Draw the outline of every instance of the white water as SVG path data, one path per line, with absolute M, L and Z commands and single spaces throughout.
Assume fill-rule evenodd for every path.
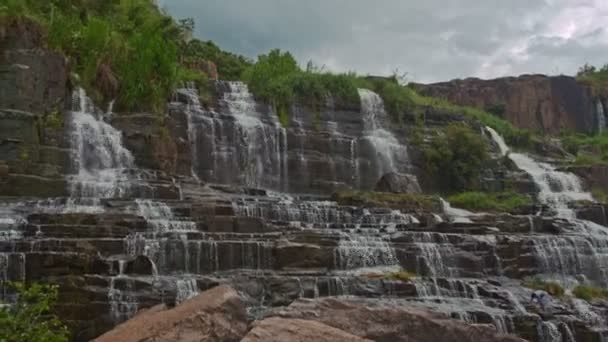
M 443 212 L 448 216 L 451 222 L 458 223 L 472 223 L 470 217 L 477 216 L 481 215 L 466 210 L 452 207 L 451 204 L 444 199 L 440 197 L 440 201 L 442 208 Z
M 363 117 L 364 129 L 364 139 L 370 142 L 376 152 L 375 168 L 377 171 L 378 179 L 386 173 L 404 171 L 399 169 L 400 163 L 409 164 L 409 159 L 407 147 L 399 142 L 395 136 L 389 131 L 382 127 L 382 123 L 389 121 L 382 98 L 378 94 L 366 89 L 358 89 Z
M 383 266 L 393 266 L 399 264 L 393 250 L 388 241 L 382 237 L 369 235 L 362 233 L 342 233 L 338 246 L 335 252 L 336 265 L 342 269 L 369 268 Z
M 199 291 L 197 283 L 195 279 L 177 279 L 176 282 L 176 290 L 177 288 L 176 297 L 176 305 L 177 305 L 185 301 L 198 295 Z
M 607 126 L 606 119 L 606 114 L 604 106 L 601 100 L 599 99 L 598 98 L 596 105 L 597 120 L 598 128 L 598 133 L 601 134 L 604 132 Z
M 558 218 L 572 219 L 576 218 L 575 212 L 569 207 L 569 203 L 582 200 L 593 201 L 593 197 L 589 192 L 585 192 L 578 177 L 571 173 L 559 171 L 553 166 L 547 163 L 538 162 L 526 155 L 519 153 L 511 152 L 504 140 L 496 131 L 489 127 L 486 127 L 492 138 L 499 147 L 502 155 L 507 155 L 516 165 L 520 169 L 528 173 L 533 179 L 540 191 L 538 195 L 538 200 L 552 209 Z
M 71 114 L 71 130 L 72 160 L 78 174 L 69 177 L 71 201 L 67 206 L 73 211 L 93 211 L 100 198 L 112 198 L 125 196 L 129 188 L 129 179 L 125 170 L 134 167 L 134 159 L 131 153 L 122 145 L 122 133 L 105 122 L 81 87 L 73 94 L 74 108 Z M 85 207 L 78 207 L 81 203 L 85 203 Z
M 154 231 L 158 233 L 167 232 L 192 232 L 197 231 L 196 223 L 192 221 L 182 220 L 175 216 L 171 208 L 166 203 L 144 199 L 136 199 L 137 209 L 137 213 L 141 216 L 153 227 Z

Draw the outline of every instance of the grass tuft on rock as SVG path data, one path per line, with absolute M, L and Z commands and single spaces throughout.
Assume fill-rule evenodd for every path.
M 565 296 L 565 291 L 563 287 L 559 283 L 551 281 L 546 281 L 538 277 L 529 277 L 523 280 L 522 286 L 535 290 L 542 290 L 547 292 L 552 296 L 559 298 Z
M 572 292 L 575 297 L 588 301 L 595 299 L 608 299 L 608 289 L 603 288 L 589 285 L 579 285 L 574 288 L 573 292 Z
M 529 196 L 520 194 L 513 192 L 500 192 L 496 193 L 482 192 L 464 192 L 447 197 L 448 201 L 456 207 L 474 211 L 505 212 L 512 212 L 533 204 L 533 200 Z

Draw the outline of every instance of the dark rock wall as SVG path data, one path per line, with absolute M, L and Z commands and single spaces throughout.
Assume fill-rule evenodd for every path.
M 555 134 L 565 131 L 574 131 L 590 133 L 598 130 L 597 121 L 597 100 L 602 98 L 595 94 L 589 86 L 577 82 L 575 78 L 566 76 L 525 75 L 518 77 L 510 77 L 491 80 L 484 80 L 473 78 L 425 85 L 421 84 L 414 84 L 415 88 L 425 95 L 444 98 L 453 103 L 485 109 L 500 105 L 504 105 L 503 117 L 518 127 L 546 133 Z

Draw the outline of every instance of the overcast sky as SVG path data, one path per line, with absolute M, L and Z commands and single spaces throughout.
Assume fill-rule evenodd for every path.
M 401 72 L 407 72 L 409 80 L 424 82 L 440 81 L 471 76 L 487 78 L 526 73 L 574 74 L 579 66 L 587 62 L 598 65 L 608 63 L 608 0 L 160 0 L 161 5 L 177 18 L 192 17 L 196 22 L 196 37 L 206 40 L 213 40 L 224 49 L 252 57 L 276 48 L 291 51 L 303 66 L 310 59 L 332 71 L 356 71 L 362 74 L 388 75 L 397 69 Z

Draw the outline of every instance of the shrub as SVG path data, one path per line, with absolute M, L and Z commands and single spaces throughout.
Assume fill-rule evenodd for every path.
M 18 283 L 12 285 L 18 293 L 17 302 L 0 308 L 0 341 L 20 341 L 61 342 L 69 340 L 68 330 L 51 311 L 57 299 L 58 294 L 58 290 L 57 286 L 34 284 L 28 286 Z
M 462 123 L 452 123 L 441 133 L 433 137 L 429 145 L 424 148 L 423 150 L 426 161 L 425 166 L 427 171 L 435 176 L 439 181 L 443 188 L 447 188 L 459 191 L 468 188 L 472 182 L 476 179 L 481 171 L 482 166 L 488 159 L 487 146 L 485 140 L 468 126 Z
M 448 201 L 454 206 L 465 209 L 476 211 L 499 211 L 511 212 L 523 207 L 531 205 L 533 202 L 529 196 L 511 192 L 490 193 L 482 192 L 466 192 L 449 196 Z
M 579 285 L 573 289 L 573 293 L 575 297 L 589 301 L 593 299 L 608 299 L 608 289 L 587 285 Z
M 524 280 L 522 285 L 529 288 L 536 290 L 541 290 L 545 291 L 551 295 L 555 297 L 563 297 L 565 293 L 564 289 L 559 283 L 550 281 L 545 281 L 538 277 L 529 277 Z

